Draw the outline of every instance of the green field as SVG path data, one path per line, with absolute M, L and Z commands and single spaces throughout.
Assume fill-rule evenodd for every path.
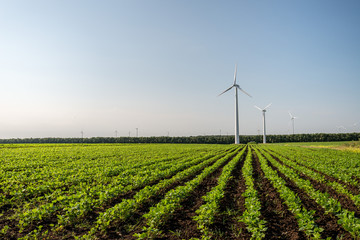
M 0 239 L 219 239 L 360 239 L 360 155 L 357 144 L 351 143 L 292 143 L 288 144 L 248 145 L 162 144 L 14 144 L 0 145 Z

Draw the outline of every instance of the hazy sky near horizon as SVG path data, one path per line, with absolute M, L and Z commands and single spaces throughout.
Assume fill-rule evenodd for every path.
M 0 138 L 49 137 L 79 137 L 82 130 L 85 137 L 104 136 L 114 136 L 117 129 L 119 136 L 134 136 L 138 127 L 140 136 L 182 136 L 210 134 L 234 134 L 234 90 L 218 97 L 220 93 L 233 84 L 234 64 L 238 64 L 238 84 L 254 98 L 239 94 L 240 134 L 258 134 L 262 129 L 262 113 L 253 106 L 263 107 L 272 102 L 266 116 L 268 134 L 288 134 L 291 128 L 288 111 L 299 118 L 295 120 L 295 133 L 338 132 L 337 126 L 345 126 L 347 132 L 360 131 L 360 113 L 360 0 L 337 1 L 329 0 L 288 1 L 284 0 L 264 1 L 186 1 L 164 0 L 92 1 L 86 0 L 38 1 L 0 1 Z

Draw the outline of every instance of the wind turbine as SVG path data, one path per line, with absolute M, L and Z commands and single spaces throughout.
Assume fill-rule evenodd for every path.
M 253 106 L 256 108 L 260 110 L 261 112 L 262 110 L 263 116 L 263 142 L 265 145 L 266 141 L 266 130 L 265 117 L 265 113 L 267 108 L 271 106 L 272 103 L 268 104 L 265 108 L 262 109 L 257 106 Z
M 343 130 L 344 133 L 346 130 L 346 128 L 345 127 L 341 125 L 342 126 L 337 126 L 337 129 L 340 134 Z
M 294 120 L 298 117 L 293 116 L 290 112 L 291 111 L 288 112 L 291 118 L 292 123 L 293 135 L 294 133 Z
M 360 122 L 357 122 L 353 124 L 354 132 L 358 131 L 357 130 L 357 126 L 358 126 Z
M 233 85 L 220 94 L 217 96 L 219 96 L 225 93 L 233 88 L 235 88 L 235 144 L 239 144 L 239 124 L 238 107 L 238 89 L 250 97 L 251 97 L 251 95 L 244 91 L 236 82 L 237 69 L 237 65 L 235 65 L 234 80 L 234 81 Z

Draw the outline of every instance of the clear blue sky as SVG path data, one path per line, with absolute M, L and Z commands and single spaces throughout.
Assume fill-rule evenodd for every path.
M 268 134 L 288 134 L 291 126 L 288 110 L 298 117 L 295 122 L 296 133 L 338 132 L 337 126 L 345 126 L 347 132 L 360 131 L 360 123 L 356 128 L 352 125 L 360 120 L 360 0 L 337 1 L 323 0 L 287 1 L 283 0 L 265 1 L 155 1 L 90 1 L 86 0 L 38 1 L 0 1 L 0 138 L 47 137 L 79 137 L 82 130 L 85 137 L 100 136 L 113 136 L 116 129 L 119 136 L 135 135 L 135 128 L 139 128 L 139 136 L 183 136 L 209 134 L 234 134 L 234 91 L 216 96 L 232 85 L 235 62 L 238 64 L 238 84 L 253 96 L 240 95 L 240 134 L 257 134 L 262 128 L 261 112 L 254 105 L 262 107 L 273 103 L 267 114 Z

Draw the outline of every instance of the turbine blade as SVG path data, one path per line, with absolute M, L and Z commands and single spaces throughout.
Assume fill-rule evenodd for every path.
M 231 87 L 227 89 L 220 94 L 217 96 L 219 96 L 225 93 L 233 88 L 233 86 L 231 86 Z
M 288 112 L 291 118 L 293 118 L 293 116 L 290 112 L 289 110 Z
M 238 87 L 238 89 L 250 97 L 253 97 L 251 95 L 242 89 L 243 88 Z
M 234 84 L 233 85 L 237 84 L 236 83 L 237 67 L 237 64 L 235 64 L 234 78 Z
M 267 105 L 264 109 L 264 110 L 271 106 L 273 104 L 271 103 Z
M 254 107 L 260 110 L 261 112 L 262 110 L 262 109 L 255 105 L 254 106 Z

